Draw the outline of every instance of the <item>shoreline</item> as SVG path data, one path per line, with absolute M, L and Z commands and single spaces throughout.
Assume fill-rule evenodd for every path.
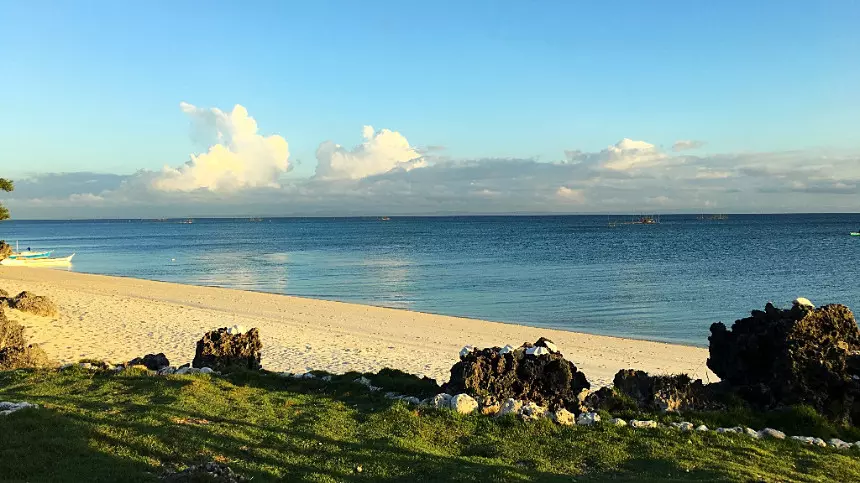
M 192 359 L 196 343 L 206 330 L 233 325 L 259 328 L 263 342 L 263 365 L 270 370 L 298 372 L 315 369 L 338 373 L 350 371 L 376 371 L 386 366 L 429 377 L 444 383 L 464 344 L 479 347 L 517 345 L 545 336 L 555 341 L 564 355 L 583 370 L 594 387 L 609 384 L 618 369 L 635 368 L 654 373 L 689 373 L 691 377 L 714 381 L 719 379 L 705 367 L 708 349 L 696 346 L 594 334 L 344 302 L 246 290 L 25 267 L 1 267 L 0 287 L 13 294 L 25 289 L 52 298 L 60 308 L 60 316 L 51 320 L 7 309 L 7 316 L 21 322 L 34 343 L 39 343 L 51 357 L 69 363 L 87 357 L 120 362 L 149 353 L 164 352 L 177 366 Z

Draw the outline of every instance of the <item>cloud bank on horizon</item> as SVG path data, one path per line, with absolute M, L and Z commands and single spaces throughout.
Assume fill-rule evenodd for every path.
M 316 151 L 317 165 L 313 177 L 284 180 L 291 166 L 288 140 L 278 134 L 261 135 L 256 122 L 241 104 L 228 113 L 216 108 L 201 108 L 182 102 L 179 107 L 191 120 L 192 138 L 205 148 L 178 167 L 167 166 L 159 172 L 142 170 L 130 176 L 96 173 L 43 173 L 16 181 L 17 188 L 8 204 L 16 218 L 158 217 L 167 216 L 325 215 L 565 212 L 587 213 L 661 211 L 779 212 L 784 211 L 813 211 L 860 211 L 860 156 L 856 153 L 803 151 L 693 155 L 687 153 L 704 145 L 702 141 L 678 140 L 669 153 L 646 141 L 625 138 L 595 153 L 568 149 L 558 161 L 546 162 L 517 158 L 451 159 L 435 154 L 436 149 L 418 149 L 396 130 L 362 127 L 363 142 L 349 149 L 329 140 L 321 143 Z
M 203 109 L 182 101 L 180 108 L 191 120 L 196 137 L 210 141 L 208 151 L 202 154 L 192 155 L 186 164 L 177 168 L 166 166 L 158 177 L 152 180 L 152 185 L 156 190 L 171 191 L 192 191 L 200 189 L 215 191 L 231 191 L 243 188 L 264 187 L 279 188 L 278 177 L 289 169 L 289 148 L 286 140 L 278 135 L 264 137 L 259 134 L 257 124 L 244 107 L 237 104 L 229 114 L 216 108 Z

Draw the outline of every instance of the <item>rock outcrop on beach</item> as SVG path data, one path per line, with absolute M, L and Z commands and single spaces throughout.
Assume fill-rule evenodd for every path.
M 170 367 L 170 362 L 163 352 L 158 354 L 148 354 L 142 357 L 136 358 L 128 362 L 127 366 L 144 365 L 148 370 L 158 371 L 166 367 Z
M 651 412 L 673 412 L 711 410 L 724 408 L 722 401 L 727 390 L 724 384 L 705 384 L 700 380 L 692 380 L 687 374 L 650 376 L 647 372 L 631 369 L 624 369 L 615 374 L 612 387 L 605 387 L 589 395 L 584 405 L 593 410 L 603 409 L 609 411 L 632 409 Z
M 191 366 L 197 368 L 208 367 L 220 372 L 229 372 L 233 370 L 259 370 L 261 366 L 261 354 L 262 344 L 260 340 L 258 329 L 254 328 L 246 331 L 235 326 L 230 328 L 222 328 L 206 333 L 197 344 L 195 356 Z
M 11 308 L 41 316 L 54 317 L 58 315 L 59 311 L 55 303 L 47 297 L 36 295 L 30 292 L 24 291 L 13 297 L 6 299 L 9 306 Z
M 11 370 L 25 368 L 37 368 L 49 365 L 49 360 L 46 354 L 37 344 L 28 344 L 24 336 L 24 328 L 18 323 L 7 318 L 4 311 L 0 307 L 0 370 Z
M 509 346 L 480 349 L 465 348 L 461 353 L 461 360 L 452 367 L 450 380 L 444 387 L 445 392 L 452 394 L 467 393 L 482 401 L 501 402 L 511 399 L 535 403 L 553 410 L 563 408 L 578 414 L 580 410 L 580 394 L 591 387 L 586 376 L 561 354 L 550 340 L 541 337 L 535 344 L 525 343 L 516 349 Z
M 11 245 L 10 245 L 4 241 L 0 241 L 0 260 L 7 258 L 13 253 L 13 249 Z
M 779 309 L 768 303 L 763 311 L 753 310 L 750 317 L 738 320 L 728 330 L 723 323 L 715 323 L 711 327 L 708 367 L 724 381 L 741 397 L 756 407 L 765 409 L 784 405 L 807 404 L 834 420 L 860 422 L 860 385 L 855 377 L 860 377 L 860 330 L 851 311 L 843 305 L 828 305 L 816 309 L 805 299 L 798 299 L 790 310 Z

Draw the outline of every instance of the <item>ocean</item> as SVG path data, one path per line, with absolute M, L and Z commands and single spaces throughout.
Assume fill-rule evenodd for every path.
M 631 217 L 583 216 L 500 216 L 348 218 L 195 219 L 190 225 L 175 220 L 9 221 L 0 224 L 0 239 L 35 249 L 55 249 L 55 257 L 76 253 L 72 271 L 295 295 L 608 335 L 706 346 L 711 322 L 731 322 L 768 302 L 787 307 L 797 296 L 805 296 L 817 304 L 842 303 L 860 311 L 860 238 L 848 234 L 860 228 L 859 214 L 812 214 L 808 215 L 731 215 L 725 220 L 710 220 L 692 216 L 662 216 L 660 225 L 609 225 L 609 221 L 626 221 Z

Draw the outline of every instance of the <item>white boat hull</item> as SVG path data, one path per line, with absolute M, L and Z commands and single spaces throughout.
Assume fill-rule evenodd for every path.
M 0 265 L 7 266 L 17 266 L 40 267 L 70 266 L 75 253 L 69 256 L 61 258 L 43 258 L 21 259 L 16 259 L 8 258 L 0 261 Z

